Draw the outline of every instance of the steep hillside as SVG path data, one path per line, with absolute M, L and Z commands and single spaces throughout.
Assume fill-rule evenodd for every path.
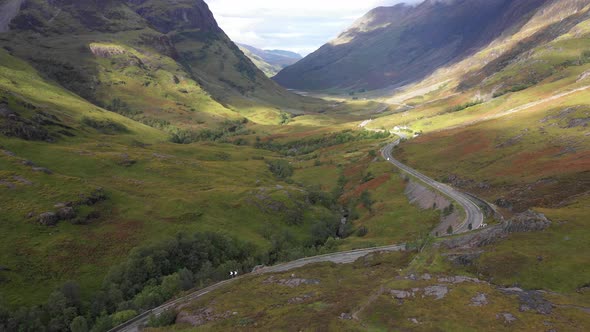
M 292 65 L 302 59 L 301 55 L 293 52 L 278 50 L 264 50 L 243 44 L 237 44 L 247 57 L 249 57 L 257 67 L 263 71 L 267 76 L 271 77 L 276 75 L 280 71 L 286 67 Z
M 391 7 L 380 7 L 371 11 L 338 37 L 296 64 L 280 72 L 274 79 L 282 85 L 291 88 L 310 90 L 325 90 L 332 89 L 345 90 L 376 89 L 391 86 L 399 86 L 420 80 L 442 66 L 464 59 L 502 34 L 508 33 L 525 22 L 540 7 L 548 1 L 544 0 L 510 1 L 506 0 L 479 0 L 433 1 L 429 0 L 415 6 L 401 4 Z
M 26 60 L 47 77 L 92 102 L 146 123 L 161 127 L 197 128 L 208 122 L 213 124 L 250 115 L 238 113 L 257 107 L 266 108 L 269 118 L 264 120 L 279 123 L 281 117 L 275 106 L 293 109 L 306 107 L 301 97 L 289 93 L 265 77 L 222 31 L 204 2 L 197 0 L 177 1 L 171 4 L 164 1 L 132 1 L 112 0 L 107 2 L 85 1 L 53 1 L 32 0 L 24 3 L 8 25 L 9 31 L 1 35 L 0 44 L 15 56 Z

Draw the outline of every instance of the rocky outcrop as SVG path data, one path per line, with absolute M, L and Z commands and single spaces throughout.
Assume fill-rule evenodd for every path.
M 503 233 L 529 232 L 540 231 L 546 229 L 551 225 L 551 221 L 548 220 L 545 215 L 531 210 L 522 213 L 517 215 L 503 224 Z
M 20 8 L 24 1 L 25 0 L 9 0 L 4 2 L 4 3 L 0 5 L 0 33 L 9 31 L 9 27 L 10 23 L 15 16 L 19 13 Z
M 277 279 L 273 276 L 270 277 L 263 281 L 264 284 L 277 284 L 294 288 L 298 287 L 302 285 L 319 285 L 321 281 L 314 279 L 309 279 L 297 278 L 293 276 L 291 278 L 285 279 Z
M 514 295 L 518 296 L 520 304 L 519 309 L 522 312 L 527 312 L 532 311 L 538 314 L 547 315 L 551 314 L 553 309 L 553 304 L 545 299 L 542 292 L 533 290 L 531 291 L 526 291 L 522 289 L 518 288 L 504 288 L 499 290 L 503 291 L 502 292 L 510 295 Z
M 176 324 L 186 324 L 192 326 L 199 326 L 211 322 L 218 320 L 225 319 L 231 316 L 233 312 L 227 312 L 219 314 L 210 308 L 204 308 L 194 312 L 187 310 L 183 310 L 178 313 L 176 320 Z
M 462 248 L 467 249 L 485 246 L 493 243 L 505 237 L 510 233 L 542 231 L 549 227 L 552 223 L 543 214 L 530 210 L 517 215 L 501 224 L 491 226 L 482 230 L 464 235 L 456 238 L 445 240 L 442 244 L 450 249 Z
M 486 294 L 480 293 L 479 294 L 472 298 L 471 301 L 470 305 L 472 306 L 479 307 L 484 306 L 488 304 L 488 302 Z
M 56 213 L 52 212 L 47 212 L 40 215 L 39 214 L 38 221 L 39 223 L 44 226 L 55 226 L 59 221 L 59 219 Z
M 502 320 L 505 324 L 511 324 L 516 321 L 517 321 L 517 319 L 513 314 L 509 313 L 501 313 L 496 315 L 497 318 Z
M 143 0 L 126 0 L 125 2 L 141 16 L 160 32 L 167 33 L 174 30 L 185 29 L 196 29 L 208 32 L 219 32 L 220 30 L 213 15 L 204 1 L 200 0 L 176 0 L 173 4 L 162 2 L 158 2 Z
M 438 300 L 442 299 L 447 295 L 449 291 L 448 287 L 440 285 L 436 285 L 434 286 L 430 286 L 425 288 L 424 291 L 424 295 L 426 296 L 430 296 L 435 297 L 437 301 Z

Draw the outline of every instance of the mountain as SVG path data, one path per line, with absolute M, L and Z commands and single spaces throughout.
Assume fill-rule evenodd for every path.
M 165 122 L 183 128 L 198 128 L 207 123 L 218 123 L 226 119 L 235 119 L 250 116 L 243 111 L 261 106 L 275 113 L 276 122 L 280 121 L 276 106 L 294 109 L 306 102 L 300 97 L 286 91 L 264 75 L 221 30 L 205 2 L 200 0 L 161 1 L 147 0 L 111 0 L 105 1 L 83 0 L 79 1 L 61 0 L 52 1 L 34 0 L 24 2 L 9 0 L 3 6 L 2 25 L 7 31 L 1 35 L 0 44 L 13 56 L 26 60 L 47 78 L 99 106 L 121 112 L 121 104 L 128 115 L 132 113 L 145 123 Z
M 264 50 L 243 44 L 237 44 L 247 57 L 249 57 L 257 67 L 263 71 L 269 77 L 275 76 L 278 72 L 288 66 L 292 65 L 303 58 L 298 53 L 281 50 Z
M 341 90 L 366 89 L 370 90 L 407 84 L 424 78 L 438 68 L 465 59 L 498 37 L 519 27 L 539 8 L 549 0 L 526 0 L 522 1 L 500 0 L 456 0 L 448 1 L 428 0 L 414 6 L 402 4 L 391 7 L 379 7 L 369 12 L 338 37 L 294 65 L 280 72 L 274 79 L 284 87 L 307 90 L 319 90 L 336 89 Z

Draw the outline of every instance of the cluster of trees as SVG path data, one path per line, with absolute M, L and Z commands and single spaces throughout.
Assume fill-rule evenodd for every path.
M 79 287 L 73 282 L 69 282 L 52 294 L 44 305 L 20 309 L 14 312 L 0 308 L 0 331 L 106 331 L 140 313 L 165 302 L 181 291 L 225 279 L 229 270 L 247 271 L 266 257 L 257 255 L 255 247 L 226 236 L 213 233 L 198 233 L 191 236 L 179 234 L 174 238 L 156 245 L 135 249 L 126 261 L 112 268 L 104 280 L 101 290 L 95 294 L 91 301 L 85 302 L 81 300 Z
M 319 149 L 346 143 L 368 139 L 382 139 L 390 136 L 389 132 L 373 132 L 364 130 L 360 131 L 347 130 L 336 133 L 329 134 L 321 137 L 313 138 L 282 143 L 275 142 L 271 140 L 264 142 L 258 140 L 255 145 L 256 148 L 278 152 L 284 155 L 293 156 L 306 155 Z
M 246 129 L 246 125 L 249 121 L 245 118 L 241 120 L 232 121 L 228 120 L 223 122 L 221 126 L 215 129 L 207 129 L 199 131 L 187 130 L 176 130 L 170 138 L 171 142 L 179 144 L 188 144 L 200 141 L 229 142 L 229 138 L 236 136 L 252 134 L 250 130 Z
M 479 105 L 483 103 L 484 101 L 480 99 L 472 101 L 459 105 L 458 105 L 447 110 L 445 113 L 452 113 L 461 111 L 471 107 Z
M 498 91 L 493 94 L 493 98 L 496 98 L 504 95 L 509 93 L 522 91 L 525 90 L 534 85 L 538 83 L 536 82 L 524 82 L 526 83 L 522 83 L 516 84 L 506 89 Z
M 84 125 L 91 127 L 97 130 L 102 133 L 107 134 L 112 134 L 123 133 L 128 131 L 126 127 L 119 123 L 113 121 L 109 119 L 99 119 L 87 117 L 83 117 L 81 121 Z
M 279 178 L 284 179 L 286 179 L 292 176 L 294 172 L 294 170 L 291 164 L 286 160 L 281 159 L 278 159 L 270 161 L 267 162 L 269 169 L 273 174 Z

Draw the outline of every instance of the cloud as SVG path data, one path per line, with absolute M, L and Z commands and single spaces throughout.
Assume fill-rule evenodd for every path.
M 221 28 L 236 42 L 242 43 L 265 49 L 283 49 L 297 52 L 305 55 L 312 52 L 336 36 L 353 23 L 357 19 L 373 8 L 385 5 L 392 5 L 402 2 L 415 2 L 415 0 L 304 0 L 291 1 L 287 0 L 248 0 L 205 0 L 214 14 Z

